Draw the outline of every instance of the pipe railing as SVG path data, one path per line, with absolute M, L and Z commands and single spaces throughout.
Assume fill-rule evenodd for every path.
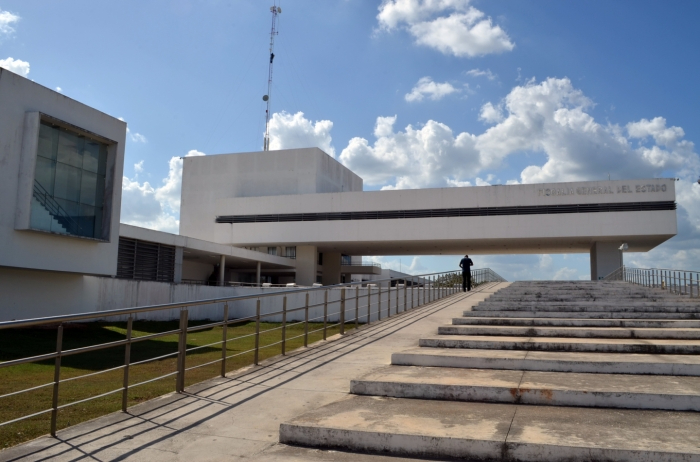
M 610 281 L 618 280 L 627 282 L 638 285 L 666 290 L 672 293 L 693 298 L 700 298 L 700 272 L 696 271 L 656 268 L 631 268 L 622 266 L 602 279 Z
M 288 341 L 302 337 L 304 346 L 308 346 L 309 334 L 320 332 L 326 341 L 328 330 L 338 326 L 341 335 L 345 334 L 345 327 L 354 328 L 422 306 L 458 292 L 458 285 L 450 282 L 462 276 L 458 272 L 442 272 L 407 277 L 391 278 L 372 281 L 375 285 L 362 288 L 354 283 L 320 287 L 264 290 L 251 294 L 185 302 L 11 321 L 0 322 L 0 330 L 51 325 L 57 325 L 55 352 L 0 362 L 0 368 L 54 360 L 53 381 L 0 395 L 0 406 L 3 399 L 15 399 L 22 393 L 52 387 L 52 406 L 46 409 L 6 421 L 0 421 L 0 427 L 42 415 L 51 413 L 50 434 L 55 437 L 57 429 L 58 410 L 121 392 L 121 410 L 127 412 L 129 389 L 175 375 L 175 391 L 180 393 L 184 391 L 187 371 L 220 362 L 220 376 L 225 376 L 227 359 L 252 353 L 255 366 L 259 363 L 261 350 L 279 345 L 282 355 L 286 354 Z M 79 321 L 100 321 L 115 317 L 126 317 L 126 331 L 124 339 L 64 350 L 63 334 L 64 326 Z M 62 379 L 62 358 L 69 356 L 117 347 L 124 347 L 124 360 L 123 365 L 79 376 Z M 88 398 L 59 405 L 60 386 L 67 382 L 122 369 L 123 375 L 114 389 Z M 179 309 L 179 328 L 136 337 L 132 336 L 133 322 L 137 314 Z M 174 335 L 178 336 L 178 351 L 135 362 L 131 362 L 131 346 L 137 343 Z M 129 372 L 131 367 L 170 358 L 176 358 L 176 370 L 138 383 L 130 383 Z M 192 308 L 223 303 L 220 320 L 200 325 L 189 326 L 189 315 Z M 187 348 L 188 334 L 222 326 L 221 341 Z M 187 367 L 187 353 L 217 345 L 221 345 L 221 357 L 212 361 Z M 255 321 L 255 333 L 231 338 L 226 337 L 229 325 Z M 475 285 L 488 282 L 503 282 L 502 278 L 489 269 L 472 270 L 472 280 Z M 227 343 L 254 336 L 254 348 L 228 355 Z M 255 300 L 255 313 L 242 317 L 230 317 L 233 305 Z M 261 346 L 260 334 L 280 330 L 282 340 Z M 261 321 L 266 318 L 281 319 L 280 326 L 261 331 Z M 261 301 L 270 298 L 275 299 L 274 311 L 261 313 Z M 304 324 L 303 334 L 293 337 L 287 337 L 287 327 Z M 323 292 L 322 302 L 310 303 L 310 295 L 316 292 Z M 300 294 L 304 302 L 291 307 L 289 302 L 298 299 Z M 309 323 L 323 324 L 320 328 L 310 331 Z M 319 312 L 310 319 L 310 308 Z

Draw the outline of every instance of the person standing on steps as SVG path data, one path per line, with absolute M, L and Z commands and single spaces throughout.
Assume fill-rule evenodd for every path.
M 459 266 L 462 268 L 463 292 L 471 291 L 472 287 L 471 276 L 471 272 L 470 267 L 473 266 L 473 261 L 466 254 L 461 260 Z

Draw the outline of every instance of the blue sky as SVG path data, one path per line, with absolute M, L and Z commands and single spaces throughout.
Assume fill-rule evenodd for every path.
M 700 92 L 698 88 L 700 31 L 695 24 L 700 14 L 699 2 L 604 1 L 332 0 L 276 0 L 283 10 L 278 26 L 273 94 L 272 148 L 319 146 L 365 178 L 365 189 L 436 187 L 506 183 L 655 177 L 677 177 L 679 236 L 647 254 L 627 254 L 626 262 L 636 265 L 700 270 L 700 161 L 696 144 L 700 138 Z M 262 145 L 270 27 L 272 2 L 248 1 L 141 0 L 137 2 L 0 0 L 0 65 L 128 122 L 122 221 L 177 232 L 181 156 L 260 150 Z M 509 279 L 588 278 L 588 255 L 476 256 L 476 266 L 490 266 Z M 403 257 L 400 264 L 414 272 L 453 269 L 458 260 L 453 257 Z M 379 262 L 398 269 L 399 257 L 378 258 Z

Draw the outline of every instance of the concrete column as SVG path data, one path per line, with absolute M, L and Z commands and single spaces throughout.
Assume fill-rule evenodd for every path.
M 261 285 L 261 262 L 257 262 L 256 269 L 256 283 L 259 288 Z
M 623 242 L 595 242 L 591 248 L 590 253 L 591 280 L 600 280 L 622 266 L 623 264 L 622 253 L 619 249 Z
M 183 263 L 184 247 L 176 247 L 175 256 L 174 270 L 174 274 L 173 283 L 182 283 L 182 271 Z
M 221 255 L 220 257 L 219 272 L 218 283 L 219 287 L 224 285 L 225 271 L 225 265 L 226 259 L 225 255 Z
M 298 285 L 303 286 L 310 286 L 316 282 L 317 266 L 317 246 L 297 246 L 296 251 L 296 258 L 295 262 L 296 266 L 296 276 L 295 280 Z
M 341 252 L 324 252 L 323 259 L 323 268 L 322 281 L 323 285 L 331 285 L 340 284 L 341 268 Z

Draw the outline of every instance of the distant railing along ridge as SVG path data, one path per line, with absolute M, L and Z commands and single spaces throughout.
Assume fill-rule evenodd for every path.
M 619 280 L 642 286 L 662 289 L 683 296 L 687 296 L 691 298 L 700 298 L 700 271 L 683 270 L 660 268 L 633 268 L 622 266 L 603 278 L 603 280 L 612 281 Z

